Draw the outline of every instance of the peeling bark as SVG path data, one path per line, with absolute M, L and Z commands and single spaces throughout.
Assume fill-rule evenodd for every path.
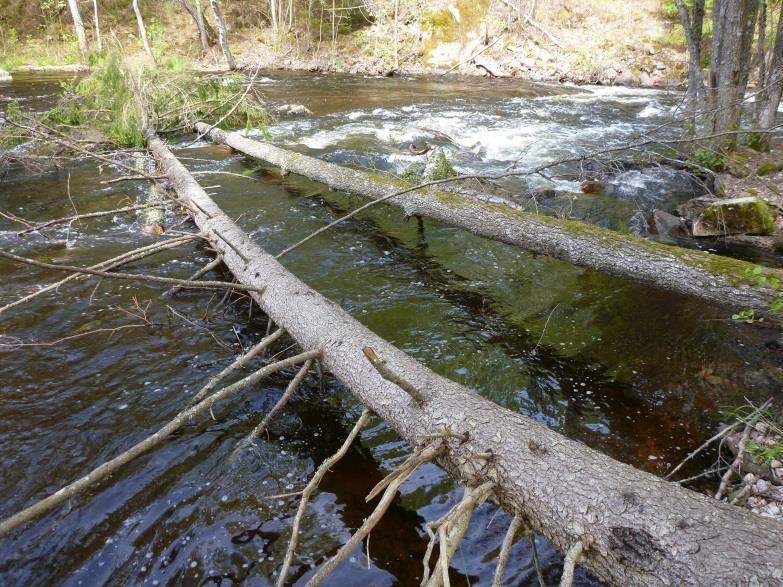
M 412 445 L 421 436 L 451 430 L 457 435 L 468 433 L 467 440 L 449 436 L 443 439 L 446 449 L 439 462 L 450 475 L 471 488 L 492 481 L 500 504 L 509 511 L 522 513 L 533 529 L 542 533 L 563 553 L 579 541 L 584 547 L 581 563 L 598 578 L 612 585 L 682 585 L 775 584 L 783 580 L 783 524 L 687 490 L 621 463 L 545 427 L 529 418 L 505 409 L 428 369 L 360 324 L 336 304 L 308 287 L 250 239 L 212 200 L 155 134 L 146 130 L 147 144 L 183 201 L 192 211 L 196 223 L 240 282 L 266 287 L 262 294 L 251 294 L 260 307 L 306 350 L 321 349 L 323 364 L 365 404 Z M 363 353 L 365 346 L 373 349 L 389 370 L 427 392 L 427 401 L 421 405 L 376 370 Z M 473 455 L 492 452 L 492 459 L 476 459 Z
M 781 317 L 771 313 L 769 307 L 778 294 L 772 289 L 748 284 L 743 277 L 745 271 L 754 267 L 748 262 L 663 244 L 575 221 L 559 219 L 520 211 L 501 204 L 488 203 L 456 194 L 437 191 L 429 188 L 387 199 L 388 204 L 401 208 L 406 215 L 430 218 L 464 229 L 474 234 L 516 246 L 534 253 L 547 255 L 607 274 L 701 299 L 711 304 L 735 310 L 751 309 L 779 322 Z M 347 168 L 247 138 L 236 132 L 230 133 L 199 123 L 196 129 L 213 140 L 250 156 L 267 161 L 289 172 L 294 172 L 324 183 L 329 187 L 377 200 L 411 186 L 388 177 Z

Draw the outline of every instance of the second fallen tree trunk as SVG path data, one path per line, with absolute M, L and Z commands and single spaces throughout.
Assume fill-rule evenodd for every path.
M 770 304 L 778 298 L 779 292 L 769 287 L 757 285 L 748 275 L 755 265 L 744 261 L 660 243 L 573 220 L 567 220 L 531 213 L 453 193 L 425 188 L 390 198 L 387 203 L 402 209 L 406 215 L 429 218 L 464 229 L 479 236 L 516 246 L 528 251 L 557 258 L 603 273 L 701 299 L 711 304 L 734 310 L 753 310 L 779 322 L 781 317 L 770 310 Z M 242 136 L 239 132 L 226 132 L 199 122 L 196 127 L 199 133 L 252 157 L 266 161 L 284 170 L 302 175 L 335 189 L 378 200 L 413 186 L 385 175 L 347 168 Z M 782 280 L 783 271 L 766 270 Z
M 619 462 L 547 428 L 532 419 L 510 411 L 437 374 L 364 327 L 341 308 L 306 285 L 257 245 L 221 210 L 157 136 L 146 131 L 147 144 L 202 231 L 240 283 L 265 287 L 263 293 L 250 293 L 259 306 L 306 350 L 320 349 L 322 363 L 366 405 L 412 445 L 422 437 L 444 434 L 445 453 L 439 462 L 454 479 L 474 488 L 492 481 L 498 501 L 508 511 L 521 514 L 533 529 L 542 533 L 563 553 L 581 544 L 581 563 L 600 579 L 612 585 L 676 585 L 775 584 L 783 579 L 783 524 L 706 497 Z

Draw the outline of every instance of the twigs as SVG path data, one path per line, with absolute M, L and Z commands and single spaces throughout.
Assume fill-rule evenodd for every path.
M 514 542 L 515 535 L 523 524 L 523 517 L 517 512 L 514 516 L 509 526 L 501 547 L 493 580 L 493 586 L 498 586 L 502 584 L 505 571 L 509 557 L 511 548 Z
M 495 487 L 495 482 L 489 481 L 475 488 L 466 487 L 462 500 L 440 519 L 426 526 L 430 539 L 424 561 L 424 574 L 421 585 L 427 587 L 449 587 L 448 569 L 452 558 L 459 544 L 467 529 L 475 507 L 481 504 L 490 497 Z M 430 576 L 429 559 L 435 539 L 434 531 L 437 527 L 440 544 L 440 555 Z
M 584 548 L 583 542 L 580 539 L 569 548 L 566 554 L 563 565 L 563 572 L 561 578 L 560 587 L 572 587 L 576 564 L 581 560 Z
M 371 416 L 371 410 L 365 409 L 362 413 L 342 445 L 334 455 L 323 461 L 302 493 L 298 509 L 294 519 L 291 536 L 283 563 L 276 585 L 282 587 L 285 583 L 298 542 L 299 528 L 310 497 L 317 489 L 321 481 L 329 470 L 333 466 L 345 455 L 359 433 L 367 424 Z
M 719 488 L 714 497 L 719 500 L 722 499 L 728 485 L 735 473 L 737 472 L 744 457 L 746 445 L 754 425 L 758 419 L 758 415 L 746 423 L 746 424 L 740 439 L 736 456 L 722 477 Z
M 251 349 L 239 357 L 227 367 L 215 376 L 192 398 L 191 403 L 195 404 L 203 399 L 213 389 L 235 371 L 245 367 L 251 359 L 257 356 L 285 333 L 284 329 L 280 328 L 273 333 L 265 337 Z
M 132 250 L 94 265 L 90 268 L 97 269 L 110 270 L 144 258 L 165 250 L 177 247 L 199 237 L 196 235 L 185 235 L 159 242 Z M 63 279 L 43 287 L 36 291 L 1 307 L 0 308 L 0 314 L 6 311 L 33 299 L 42 294 L 57 289 L 62 285 L 71 281 L 85 277 L 81 274 L 74 273 Z
M 371 347 L 364 347 L 363 352 L 367 359 L 383 378 L 399 387 L 414 399 L 419 406 L 423 406 L 427 400 L 425 393 L 396 374 L 386 366 L 386 362 L 379 357 Z
M 393 481 L 389 484 L 375 509 L 348 541 L 338 551 L 333 557 L 323 564 L 307 583 L 305 587 L 314 587 L 321 584 L 326 577 L 361 543 L 377 524 L 389 508 L 401 485 L 405 482 L 421 463 L 433 459 L 441 449 L 441 444 L 437 443 L 424 448 L 419 454 L 419 462 L 415 467 L 407 469 L 405 473 L 395 477 Z
M 4 257 L 15 262 L 53 270 L 62 271 L 79 274 L 86 274 L 100 277 L 136 281 L 146 281 L 156 283 L 176 284 L 183 288 L 194 288 L 215 289 L 232 288 L 259 293 L 263 293 L 264 288 L 220 281 L 204 281 L 192 282 L 188 280 L 164 277 L 129 273 L 116 273 L 84 267 L 46 263 L 15 255 L 4 251 L 0 251 L 0 257 Z
M 256 383 L 271 374 L 316 357 L 320 354 L 320 351 L 308 351 L 266 366 L 237 382 L 224 388 L 198 404 L 181 412 L 167 424 L 156 432 L 120 455 L 96 468 L 80 479 L 68 485 L 51 495 L 0 523 L 0 538 L 15 528 L 49 511 L 119 470 L 130 461 L 161 444 L 163 440 L 182 427 L 195 417 L 209 410 L 218 402 Z
M 208 263 L 203 267 L 187 278 L 187 281 L 196 281 L 206 274 L 218 267 L 223 261 L 222 255 L 218 254 L 216 258 Z M 181 290 L 181 286 L 175 286 L 164 292 L 163 296 L 172 297 Z
M 293 394 L 299 387 L 307 374 L 313 365 L 313 361 L 311 360 L 304 363 L 297 374 L 289 383 L 284 393 L 275 405 L 264 418 L 260 424 L 251 432 L 251 438 L 258 438 L 268 426 L 271 421 L 285 406 Z
M 665 481 L 669 479 L 685 465 L 690 460 L 696 456 L 714 442 L 722 439 L 728 435 L 742 423 L 743 421 L 747 423 L 751 421 L 755 422 L 759 414 L 770 405 L 772 398 L 770 398 L 760 406 L 756 408 L 742 421 L 735 422 L 725 427 L 705 442 L 695 450 L 686 456 L 685 459 L 664 477 Z M 685 481 L 685 480 L 679 482 L 681 483 Z
M 138 205 L 134 206 L 129 206 L 106 211 L 78 214 L 51 220 L 43 223 L 32 226 L 16 234 L 20 236 L 33 232 L 37 232 L 43 229 L 56 225 L 91 218 L 113 215 L 142 209 L 157 208 L 166 208 L 161 205 L 157 206 Z

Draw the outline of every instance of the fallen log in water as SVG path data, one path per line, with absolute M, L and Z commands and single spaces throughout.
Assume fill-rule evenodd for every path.
M 462 228 L 474 234 L 516 246 L 534 253 L 547 255 L 604 273 L 702 299 L 708 303 L 735 310 L 750 310 L 778 321 L 782 318 L 770 310 L 770 304 L 778 298 L 779 291 L 758 284 L 748 274 L 755 266 L 744 261 L 669 245 L 579 222 L 525 212 L 503 205 L 429 188 L 411 191 L 412 185 L 388 176 L 347 168 L 242 136 L 239 132 L 227 132 L 199 123 L 196 128 L 214 141 L 223 144 L 252 157 L 266 161 L 288 172 L 300 174 L 335 189 L 377 200 L 383 199 L 404 211 L 406 215 L 424 217 Z M 783 281 L 783 271 L 766 270 L 776 275 Z
M 600 579 L 614 585 L 714 585 L 764 583 L 776 584 L 783 579 L 783 525 L 683 488 L 619 462 L 551 430 L 529 418 L 503 408 L 452 381 L 439 376 L 360 324 L 339 306 L 307 286 L 256 244 L 222 211 L 154 133 L 146 131 L 147 144 L 202 231 L 240 283 L 264 288 L 263 293 L 250 293 L 263 310 L 306 350 L 321 350 L 320 361 L 367 406 L 414 446 L 421 438 L 441 437 L 445 448 L 438 461 L 451 476 L 473 489 L 492 482 L 496 499 L 508 511 L 522 515 L 531 528 L 542 533 L 563 553 L 572 553 L 570 563 L 578 561 Z

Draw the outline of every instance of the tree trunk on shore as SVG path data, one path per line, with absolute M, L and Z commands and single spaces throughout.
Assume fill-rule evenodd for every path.
M 68 5 L 73 21 L 78 44 L 83 61 L 86 65 L 88 58 L 89 51 L 84 26 L 79 10 L 77 0 L 68 0 Z
M 102 42 L 98 12 L 98 0 L 93 0 L 93 19 L 95 35 L 96 47 L 99 52 L 102 51 Z
M 777 113 L 783 94 L 783 11 L 779 16 L 776 31 L 776 37 L 770 61 L 768 65 L 768 72 L 765 80 L 763 80 L 761 92 L 756 98 L 757 102 L 756 115 L 756 127 L 761 132 L 757 141 L 757 147 L 763 150 L 769 150 L 770 137 L 767 131 L 775 124 Z
M 210 4 L 214 13 L 218 29 L 219 43 L 222 49 L 229 70 L 236 70 L 236 65 L 229 46 L 227 28 L 219 5 L 218 0 L 210 0 Z
M 145 130 L 146 143 L 202 231 L 240 283 L 265 287 L 263 293 L 251 293 L 258 305 L 306 350 L 320 350 L 323 364 L 367 406 L 414 446 L 421 436 L 441 433 L 446 429 L 457 435 L 468 433 L 467 439 L 448 438 L 440 463 L 451 476 L 472 488 L 491 481 L 498 501 L 508 511 L 523 514 L 532 528 L 543 533 L 561 552 L 572 551 L 575 544 L 582 543 L 582 564 L 601 580 L 613 585 L 717 585 L 779 582 L 783 577 L 783 524 L 687 490 L 612 459 L 577 442 L 568 439 L 529 418 L 510 411 L 433 372 L 367 329 L 338 306 L 304 284 L 252 241 L 233 221 L 225 215 L 157 136 Z M 400 384 L 393 383 L 368 362 L 366 350 L 371 348 Z M 405 382 L 413 382 L 421 394 L 414 399 Z
M 686 96 L 686 112 L 695 113 L 703 102 L 704 90 L 704 82 L 701 69 L 701 47 L 703 24 L 705 13 L 705 0 L 694 0 L 693 5 L 689 12 L 684 0 L 675 0 L 685 34 L 687 43 L 689 60 L 688 79 L 688 84 Z
M 781 318 L 770 312 L 770 303 L 777 298 L 777 291 L 743 282 L 743 274 L 755 266 L 747 262 L 659 243 L 571 220 L 565 220 L 521 211 L 505 206 L 428 188 L 393 197 L 386 202 L 402 209 L 406 215 L 426 217 L 465 229 L 474 234 L 516 246 L 529 251 L 554 257 L 604 273 L 702 299 L 708 303 L 737 310 L 750 309 L 776 320 Z M 287 171 L 300 174 L 333 188 L 377 200 L 406 189 L 409 185 L 389 177 L 346 168 L 244 137 L 238 132 L 229 133 L 200 123 L 196 129 L 213 140 L 253 157 L 264 160 Z
M 155 57 L 149 44 L 146 29 L 140 9 L 138 4 L 138 0 L 132 0 L 132 5 L 136 18 L 140 37 L 146 54 L 153 64 L 155 64 Z
M 179 2 L 182 6 L 189 14 L 196 25 L 202 50 L 202 56 L 208 54 L 211 44 L 210 35 L 205 21 L 203 17 L 203 13 L 201 4 L 201 0 L 194 0 L 194 4 L 189 0 L 179 0 Z
M 708 93 L 708 105 L 712 121 L 710 133 L 714 135 L 729 133 L 715 138 L 711 142 L 714 148 L 721 151 L 730 151 L 735 147 L 737 138 L 735 133 L 739 128 L 742 102 L 749 78 L 755 23 L 758 10 L 758 0 L 713 0 L 713 34 Z

